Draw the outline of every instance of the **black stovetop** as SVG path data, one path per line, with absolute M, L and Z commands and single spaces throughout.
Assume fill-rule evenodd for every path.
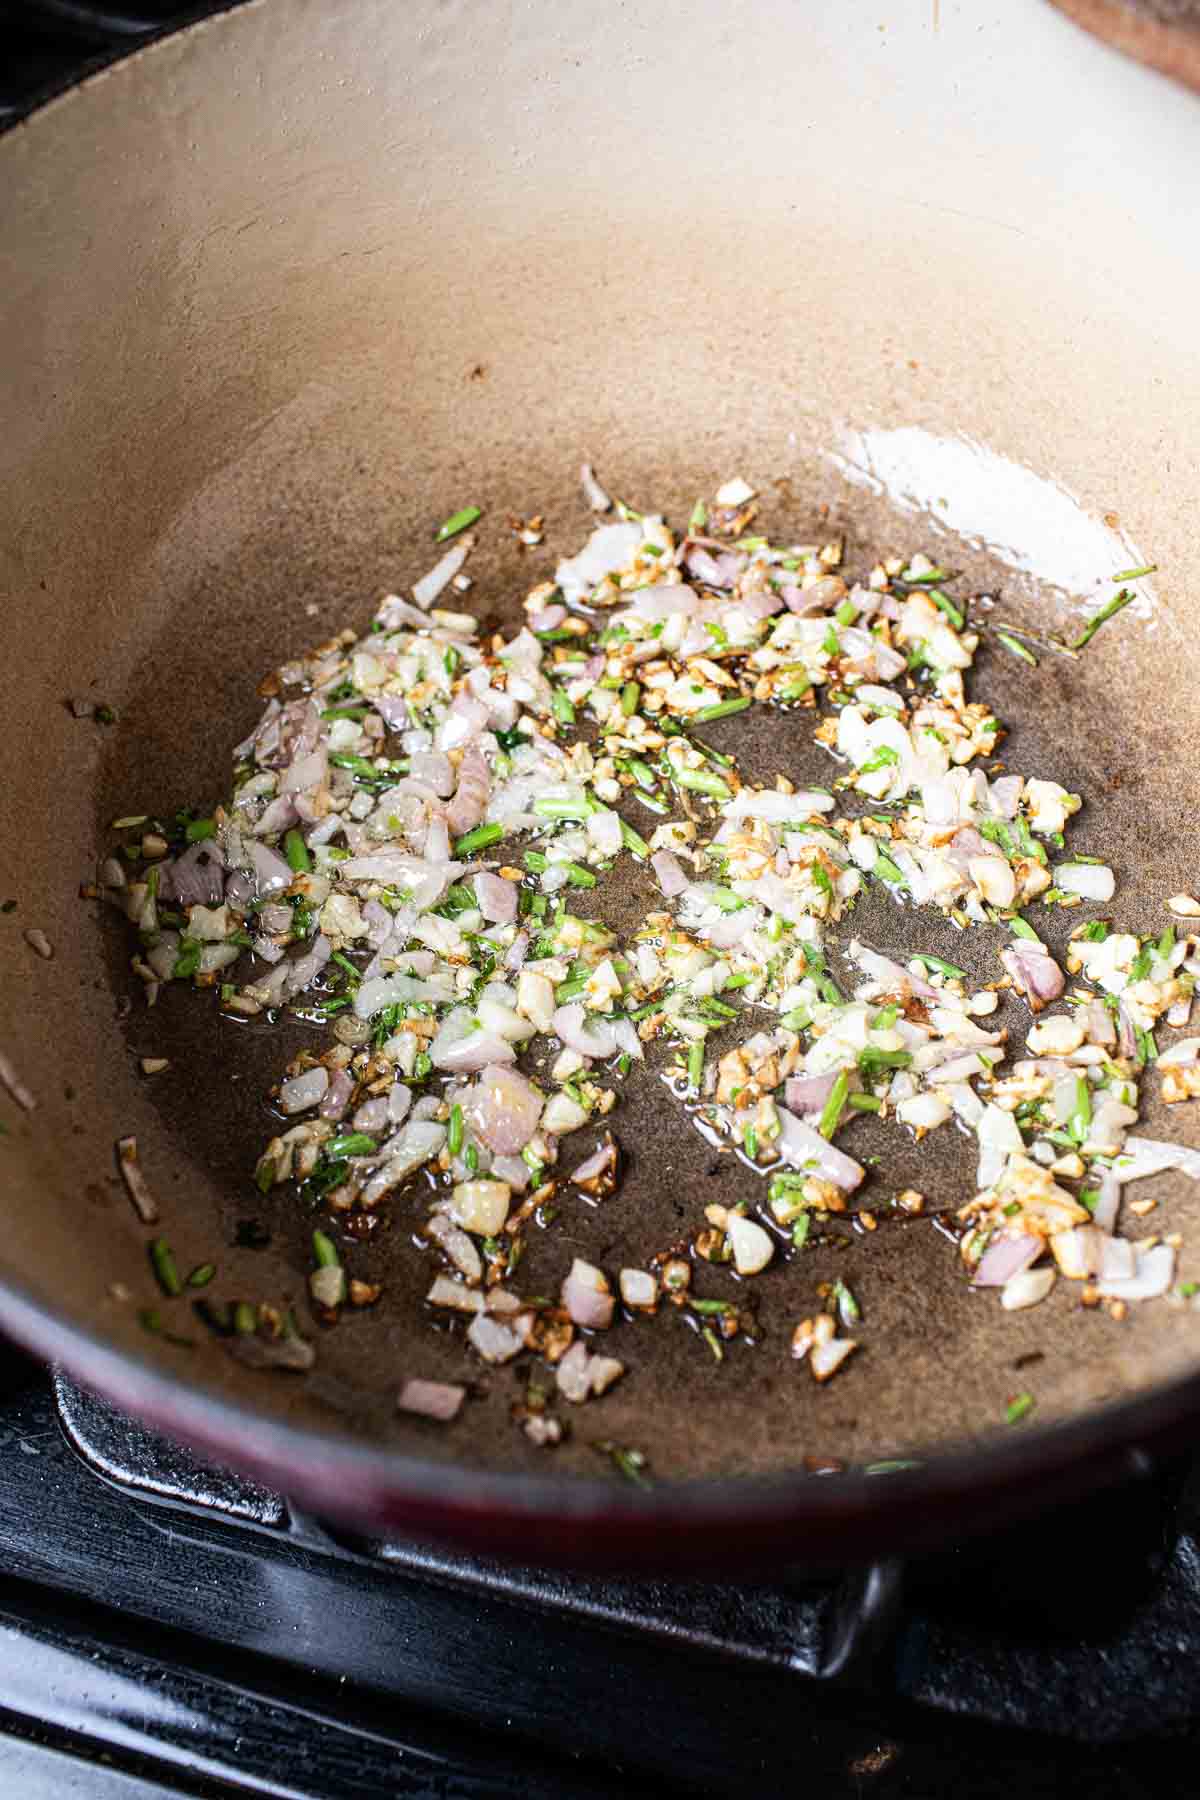
M 1029 1529 L 898 1570 L 893 1565 L 824 1584 L 780 1574 L 748 1583 L 624 1582 L 566 1578 L 424 1547 L 364 1542 L 291 1511 L 283 1501 L 231 1475 L 210 1472 L 73 1387 L 7 1352 L 0 1428 L 0 1794 L 158 1800 L 169 1795 L 285 1795 L 304 1800 L 383 1795 L 538 1796 L 785 1794 L 903 1797 L 1053 1795 L 1071 1778 L 1094 1800 L 1182 1791 L 1164 1771 L 1200 1752 L 1200 1463 L 1157 1471 Z
M 0 1351 L 0 1794 L 28 1800 L 163 1800 L 167 1796 L 273 1795 L 305 1800 L 418 1795 L 563 1797 L 816 1792 L 891 1800 L 1057 1795 L 1069 1781 L 1094 1800 L 1179 1793 L 1200 1750 L 1200 1464 L 1145 1471 L 1140 1481 L 1023 1531 L 901 1569 L 890 1564 L 819 1585 L 782 1572 L 768 1582 L 688 1584 L 573 1580 L 408 1545 L 369 1544 L 332 1531 L 239 1479 L 212 1473 L 16 1355 Z M 0 0 L 0 129 L 49 94 L 207 5 L 182 9 L 161 0 L 101 8 L 82 0 Z

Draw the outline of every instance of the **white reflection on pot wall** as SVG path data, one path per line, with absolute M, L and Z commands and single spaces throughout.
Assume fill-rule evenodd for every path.
M 942 437 L 915 426 L 872 430 L 844 427 L 839 435 L 840 449 L 829 458 L 852 483 L 868 486 L 905 510 L 929 514 L 938 525 L 981 544 L 1015 570 L 1058 588 L 1089 611 L 1114 594 L 1113 575 L 1152 561 L 1121 531 L 1088 512 L 1068 489 L 966 436 Z M 1142 580 L 1132 610 L 1149 622 L 1154 612 L 1152 589 Z

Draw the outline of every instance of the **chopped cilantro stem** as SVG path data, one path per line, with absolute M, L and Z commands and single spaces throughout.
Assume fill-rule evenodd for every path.
M 649 845 L 623 818 L 620 822 L 623 843 L 632 853 L 640 858 L 647 859 L 651 854 Z
M 906 886 L 906 878 L 903 872 L 899 867 L 886 853 L 879 852 L 873 869 L 886 881 L 902 886 Z
M 457 1156 L 462 1147 L 464 1137 L 463 1112 L 460 1104 L 456 1103 L 451 1108 L 448 1124 L 446 1144 L 450 1156 Z
M 173 1251 L 167 1241 L 160 1237 L 152 1240 L 149 1246 L 149 1256 L 156 1277 L 163 1292 L 169 1296 L 178 1296 L 182 1291 L 182 1285 Z
M 310 872 L 312 867 L 311 856 L 300 830 L 292 829 L 286 833 L 284 843 L 285 854 L 289 867 L 295 872 Z
M 458 858 L 470 855 L 503 839 L 504 829 L 500 824 L 486 824 L 477 827 L 456 840 L 453 847 L 454 856 Z
M 1001 643 L 1013 654 L 1034 667 L 1038 667 L 1038 660 L 1031 650 L 1009 632 L 997 629 L 994 634 L 997 640 Z
M 593 810 L 593 804 L 587 800 L 574 801 L 549 797 L 540 797 L 534 800 L 532 810 L 540 817 L 559 820 L 581 821 L 587 818 Z M 497 826 L 479 828 L 484 830 L 495 831 L 498 835 L 502 835 L 501 828 Z
M 576 714 L 574 706 L 564 689 L 560 687 L 553 687 L 551 704 L 554 716 L 561 724 L 568 725 L 574 724 L 576 720 Z
M 864 1093 L 856 1092 L 848 1096 L 848 1103 L 852 1109 L 865 1112 L 878 1113 L 882 1111 L 882 1101 L 876 1096 Z
M 1026 1391 L 1015 1396 L 1008 1402 L 1005 1412 L 1005 1422 L 1012 1425 L 1022 1420 L 1033 1410 L 1035 1403 L 1032 1395 Z
M 695 725 L 712 722 L 747 710 L 752 704 L 750 697 L 742 696 L 705 707 L 691 717 L 689 724 Z
M 185 836 L 188 842 L 197 842 L 210 839 L 216 835 L 216 824 L 215 819 L 208 817 L 191 821 L 185 828 Z
M 913 959 L 922 963 L 931 971 L 939 972 L 950 978 L 964 980 L 968 979 L 966 971 L 936 956 L 925 953 L 916 953 Z
M 818 1130 L 821 1136 L 831 1140 L 837 1128 L 848 1095 L 848 1078 L 845 1071 L 840 1071 L 820 1116 Z
M 1037 933 L 1033 929 L 1019 914 L 1015 914 L 1007 921 L 1013 935 L 1029 941 L 1040 943 Z
M 962 631 L 966 623 L 966 615 L 939 586 L 930 586 L 925 589 L 938 608 L 958 631 Z
M 1080 635 L 1068 647 L 1076 651 L 1082 650 L 1089 643 L 1101 626 L 1130 604 L 1135 597 L 1134 590 L 1123 588 L 1090 618 Z
M 732 792 L 724 780 L 708 770 L 685 769 L 672 767 L 671 772 L 672 777 L 680 788 L 700 793 L 716 800 L 727 801 L 732 798 Z
M 477 521 L 483 515 L 479 506 L 469 505 L 457 511 L 445 520 L 438 529 L 435 541 L 439 543 L 445 542 L 459 534 Z
M 340 1258 L 336 1246 L 331 1238 L 322 1230 L 316 1228 L 312 1234 L 313 1251 L 318 1267 L 341 1267 Z
M 621 690 L 620 701 L 621 712 L 627 718 L 636 712 L 641 696 L 641 688 L 638 682 L 631 680 L 625 683 Z
M 376 1151 L 377 1145 L 375 1138 L 361 1132 L 352 1132 L 347 1134 L 329 1139 L 323 1146 L 324 1154 L 331 1159 L 355 1155 L 367 1155 Z
M 192 1269 L 187 1277 L 187 1286 L 194 1288 L 206 1287 L 214 1279 L 216 1272 L 216 1265 L 210 1262 L 198 1265 Z
M 596 886 L 596 877 L 594 873 L 585 867 L 575 862 L 570 862 L 564 865 L 569 884 L 581 888 L 590 888 Z
M 687 1069 L 688 1084 L 692 1091 L 698 1093 L 702 1082 L 705 1058 L 703 1041 L 696 1041 L 691 1046 L 689 1050 Z
M 1114 583 L 1120 583 L 1140 578 L 1157 572 L 1158 565 L 1154 564 L 1148 564 L 1118 572 L 1110 578 Z

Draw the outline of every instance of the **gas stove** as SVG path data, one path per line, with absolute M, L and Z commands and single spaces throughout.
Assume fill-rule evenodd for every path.
M 238 1792 L 324 1800 L 363 1795 L 555 1796 L 776 1793 L 816 1780 L 833 1796 L 1037 1795 L 1058 1792 L 1068 1772 L 1094 1796 L 1150 1795 L 1171 1757 L 1189 1757 L 1200 1743 L 1200 1461 L 1158 1470 L 1030 1528 L 908 1565 L 883 1564 L 819 1582 L 785 1570 L 757 1581 L 641 1582 L 571 1577 L 415 1544 L 374 1542 L 310 1518 L 245 1479 L 204 1466 L 74 1386 L 7 1351 L 0 1415 L 0 1792 L 34 1796 L 76 1793 L 132 1800 Z

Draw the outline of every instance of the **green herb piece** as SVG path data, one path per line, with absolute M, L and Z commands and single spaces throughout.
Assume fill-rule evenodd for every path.
M 216 1272 L 216 1265 L 212 1263 L 204 1263 L 193 1268 L 189 1273 L 186 1279 L 186 1285 L 191 1288 L 202 1288 L 208 1285 L 214 1279 Z
M 856 1091 L 848 1096 L 848 1102 L 851 1108 L 861 1112 L 880 1113 L 882 1109 L 882 1101 L 876 1096 Z
M 469 1172 L 473 1175 L 477 1172 L 479 1164 L 478 1153 L 473 1143 L 467 1143 L 463 1153 L 463 1160 Z
M 233 1327 L 235 1332 L 240 1335 L 250 1335 L 256 1330 L 257 1320 L 257 1310 L 250 1302 L 240 1301 L 235 1304 L 233 1311 Z
M 711 722 L 746 711 L 753 703 L 749 697 L 743 696 L 707 706 L 696 713 L 688 721 L 689 726 Z
M 1015 1396 L 1008 1402 L 1005 1412 L 1005 1423 L 1014 1424 L 1026 1418 L 1033 1409 L 1035 1404 L 1033 1396 L 1028 1392 L 1024 1392 Z
M 1075 1086 L 1075 1103 L 1070 1117 L 1067 1123 L 1067 1129 L 1070 1135 L 1078 1145 L 1086 1141 L 1092 1118 L 1092 1112 L 1089 1087 L 1086 1079 L 1082 1076 L 1077 1076 Z
M 1007 631 L 996 630 L 994 634 L 997 640 L 1002 644 L 1013 654 L 1034 667 L 1038 667 L 1038 659 L 1025 645 Z
M 849 1092 L 848 1078 L 845 1071 L 840 1071 L 828 1098 L 822 1110 L 818 1124 L 818 1130 L 821 1136 L 831 1140 L 836 1130 Z
M 368 1155 L 374 1153 L 378 1147 L 376 1140 L 364 1132 L 352 1132 L 331 1138 L 325 1142 L 323 1149 L 326 1156 L 331 1159 L 335 1159 L 357 1155 Z
M 792 1225 L 792 1246 L 797 1249 L 802 1248 L 809 1236 L 811 1228 L 811 1214 L 805 1210 Z
M 894 748 L 885 744 L 878 746 L 869 759 L 858 767 L 857 773 L 861 775 L 873 773 L 887 766 L 899 764 L 899 754 Z
M 362 972 L 343 952 L 337 951 L 332 953 L 330 960 L 347 972 L 356 984 L 360 983 L 362 978 Z
M 365 720 L 368 709 L 364 706 L 342 706 L 326 708 L 321 713 L 321 719 L 328 719 L 347 718 L 359 722 Z
M 456 536 L 476 522 L 483 515 L 479 506 L 469 505 L 454 513 L 442 523 L 437 532 L 435 541 L 439 543 L 445 542 Z
M 1156 573 L 1158 568 L 1157 564 L 1147 564 L 1139 567 L 1121 571 L 1109 578 L 1115 583 L 1120 583 L 1141 578 Z
M 715 1331 L 711 1327 L 705 1326 L 700 1334 L 712 1353 L 715 1360 L 719 1363 L 724 1362 L 724 1351 Z
M 575 708 L 565 690 L 556 686 L 552 688 L 551 704 L 553 715 L 560 724 L 573 725 L 576 721 L 576 715 Z
M 786 703 L 801 700 L 811 691 L 812 683 L 807 671 L 797 665 L 792 665 L 781 670 L 780 674 L 786 678 L 785 684 L 776 689 L 778 698 Z
M 418 1080 L 426 1080 L 432 1069 L 432 1060 L 426 1052 L 420 1052 L 414 1060 L 413 1079 Z
M 737 1307 L 731 1302 L 719 1299 L 709 1299 L 693 1298 L 688 1301 L 689 1309 L 702 1316 L 715 1316 L 736 1315 Z
M 757 1133 L 753 1125 L 749 1124 L 745 1129 L 743 1136 L 743 1145 L 746 1155 L 752 1160 L 756 1159 L 758 1150 L 758 1142 Z
M 608 1457 L 617 1471 L 627 1480 L 639 1487 L 648 1488 L 652 1486 L 646 1475 L 647 1458 L 641 1450 L 623 1446 L 608 1440 L 595 1442 L 594 1447 L 597 1452 Z
M 1094 1213 L 1100 1198 L 1100 1190 L 1096 1188 L 1080 1188 L 1078 1195 L 1079 1204 L 1089 1213 Z
M 867 1074 L 876 1074 L 885 1069 L 903 1070 L 911 1065 L 913 1058 L 912 1053 L 904 1050 L 884 1050 L 868 1044 L 858 1053 L 857 1062 L 860 1069 Z
M 452 680 L 457 671 L 460 659 L 458 650 L 453 646 L 448 646 L 443 655 L 443 669 L 448 678 Z
M 456 858 L 466 857 L 499 841 L 504 837 L 504 828 L 498 824 L 485 824 L 477 827 L 456 840 L 453 847 L 453 853 Z
M 704 1045 L 702 1039 L 691 1043 L 688 1056 L 687 1073 L 689 1087 L 694 1093 L 699 1093 L 703 1076 L 705 1058 Z
M 1135 596 L 1133 589 L 1123 588 L 1113 598 L 1092 615 L 1081 634 L 1068 647 L 1076 652 L 1087 646 L 1100 627 L 1131 603 Z
M 1160 936 L 1156 947 L 1159 958 L 1168 959 L 1175 947 L 1176 940 L 1175 929 L 1173 925 L 1169 924 Z
M 463 1112 L 460 1104 L 456 1103 L 451 1108 L 448 1124 L 446 1144 L 448 1152 L 452 1157 L 457 1156 L 463 1145 L 464 1135 Z
M 929 586 L 926 590 L 938 608 L 958 631 L 962 631 L 966 623 L 966 615 L 939 586 Z
M 1151 944 L 1145 944 L 1140 949 L 1130 969 L 1130 983 L 1136 983 L 1146 979 L 1149 975 L 1153 960 L 1153 952 Z
M 1041 941 L 1037 934 L 1019 914 L 1014 914 L 1008 920 L 1009 927 L 1013 935 L 1028 941 L 1040 943 Z
M 928 969 L 934 972 L 939 972 L 951 979 L 965 980 L 969 978 L 966 971 L 936 956 L 926 953 L 915 953 L 913 960 L 919 961 Z
M 185 828 L 185 837 L 188 842 L 198 842 L 213 838 L 216 834 L 217 826 L 214 818 L 209 817 L 192 820 Z
M 649 844 L 623 818 L 620 823 L 623 844 L 635 855 L 643 860 L 649 858 L 651 853 Z
M 274 1183 L 276 1167 L 274 1158 L 263 1157 L 256 1167 L 254 1179 L 256 1185 L 261 1193 L 266 1194 Z
M 838 624 L 842 626 L 851 625 L 858 616 L 858 609 L 854 602 L 848 596 L 835 608 L 834 617 Z
M 180 949 L 172 970 L 172 979 L 188 979 L 195 975 L 199 969 L 203 947 L 201 942 L 184 935 L 181 940 Z
M 721 777 L 706 770 L 683 769 L 672 767 L 670 772 L 673 779 L 680 788 L 699 793 L 716 800 L 727 801 L 732 798 L 732 791 Z
M 314 1229 L 312 1236 L 313 1251 L 318 1267 L 341 1267 L 341 1261 L 336 1245 L 326 1233 L 319 1229 Z
M 1188 1282 L 1180 1285 L 1178 1290 L 1181 1297 L 1187 1299 L 1191 1298 L 1198 1292 L 1198 1284 L 1195 1282 Z
M 595 886 L 597 878 L 594 873 L 585 867 L 575 862 L 570 862 L 562 866 L 566 869 L 568 882 L 571 886 L 582 888 L 590 888 Z
M 152 1240 L 149 1246 L 149 1256 L 156 1277 L 164 1293 L 173 1297 L 178 1296 L 182 1291 L 182 1285 L 173 1251 L 166 1239 L 160 1237 Z
M 595 809 L 593 803 L 585 799 L 578 801 L 546 797 L 539 797 L 533 801 L 532 811 L 540 817 L 559 820 L 584 821 Z M 480 828 L 502 835 L 501 827 L 489 827 Z
M 877 873 L 885 881 L 902 887 L 907 885 L 906 877 L 901 869 L 886 853 L 880 852 L 876 859 L 873 872 Z
M 899 1014 L 899 1008 L 893 1004 L 877 1012 L 870 1029 L 877 1031 L 890 1030 L 894 1025 Z
M 861 1307 L 847 1284 L 840 1278 L 833 1283 L 830 1296 L 835 1303 L 841 1323 L 848 1327 L 860 1321 L 862 1317 Z
M 641 696 L 641 686 L 636 680 L 629 680 L 623 686 L 620 693 L 620 706 L 622 714 L 627 718 L 633 715 L 637 710 Z

